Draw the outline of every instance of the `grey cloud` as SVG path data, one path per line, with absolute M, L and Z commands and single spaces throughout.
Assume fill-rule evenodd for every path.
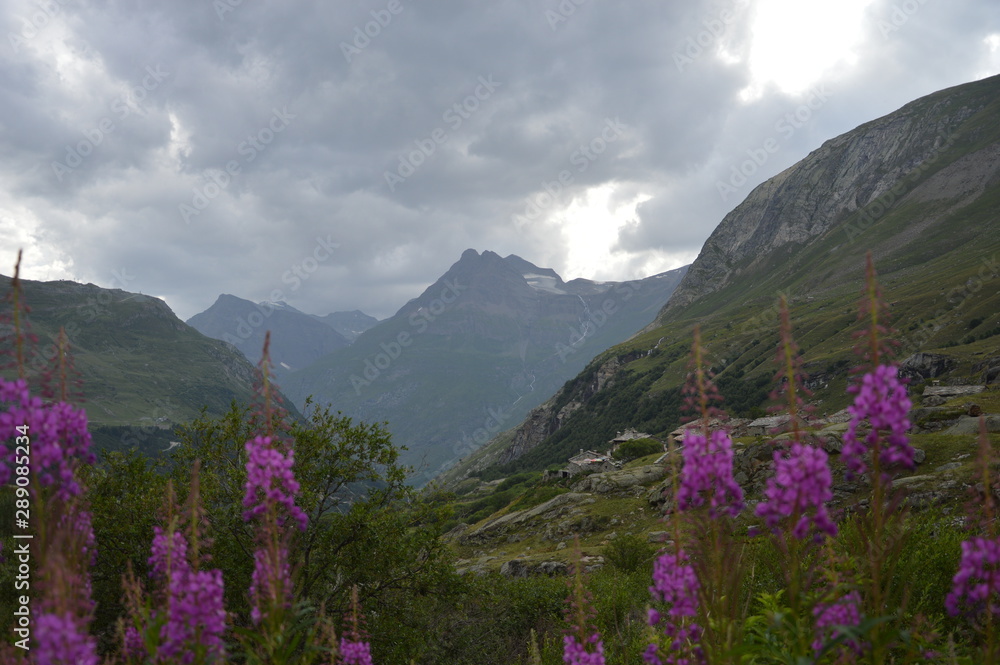
M 209 306 L 222 291 L 259 300 L 280 289 L 294 306 L 317 313 L 357 307 L 381 317 L 390 315 L 442 273 L 467 247 L 515 254 L 563 272 L 568 256 L 561 227 L 541 220 L 519 229 L 511 220 L 567 170 L 572 177 L 557 197 L 563 205 L 596 185 L 617 183 L 616 201 L 651 194 L 612 248 L 627 272 L 647 267 L 653 250 L 668 258 L 693 255 L 723 215 L 758 183 L 799 159 L 827 139 L 930 91 L 965 81 L 975 73 L 983 36 L 1000 31 L 990 0 L 927 4 L 885 38 L 877 25 L 895 3 L 881 0 L 871 7 L 857 67 L 841 67 L 825 81 L 834 94 L 728 201 L 720 199 L 716 183 L 751 150 L 776 133 L 775 122 L 802 102 L 772 90 L 750 105 L 737 100 L 750 78 L 746 65 L 721 63 L 709 53 L 719 42 L 738 55 L 749 44 L 753 2 L 629 3 L 584 2 L 552 25 L 559 1 L 401 3 L 385 24 L 388 0 L 345 3 L 243 1 L 219 17 L 212 2 L 185 0 L 168 3 L 64 2 L 58 22 L 0 63 L 0 148 L 0 209 L 27 209 L 37 221 L 40 241 L 62 249 L 77 278 L 111 286 L 111 271 L 127 268 L 136 278 L 129 288 L 163 296 L 185 318 Z M 51 167 L 107 116 L 116 127 L 61 181 Z M 294 290 L 283 276 L 328 235 L 341 247 Z M 125 118 L 118 118 L 111 104 L 141 84 L 149 66 L 170 72 Z M 737 17 L 692 62 L 678 64 L 677 56 L 730 7 Z M 609 118 L 627 128 L 593 160 L 571 161 L 579 149 L 599 137 Z M 430 139 L 434 148 L 393 192 L 384 175 Z M 29 3 L 0 7 L 0 30 L 14 30 Z M 490 77 L 501 84 L 471 110 L 461 106 Z M 179 209 L 202 195 L 207 206 L 186 221 Z M 56 71 L 49 48 L 82 67 Z M 271 119 L 285 109 L 294 116 L 280 132 L 271 130 Z M 239 170 L 219 185 L 230 162 Z

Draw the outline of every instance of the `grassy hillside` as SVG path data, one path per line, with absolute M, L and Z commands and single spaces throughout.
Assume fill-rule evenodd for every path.
M 65 281 L 45 282 L 22 280 L 24 302 L 29 306 L 30 331 L 39 339 L 28 362 L 29 380 L 37 383 L 51 363 L 60 327 L 65 329 L 70 343 L 75 378 L 98 447 L 116 449 L 136 447 L 149 453 L 168 447 L 174 425 L 191 421 L 204 409 L 211 415 L 222 415 L 233 400 L 244 403 L 253 399 L 254 368 L 234 347 L 206 337 L 178 319 L 162 300 L 143 295 Z M 10 344 L 10 302 L 0 303 L 0 320 L 4 321 L 4 345 Z M 11 279 L 0 276 L 0 292 L 9 293 Z
M 775 368 L 772 360 L 778 344 L 778 295 L 789 297 L 794 331 L 820 414 L 846 407 L 848 369 L 857 363 L 853 336 L 865 326 L 857 319 L 867 250 L 872 252 L 898 340 L 897 361 L 919 351 L 944 354 L 957 365 L 945 381 L 979 381 L 983 372 L 975 366 L 1000 355 L 1000 128 L 1000 77 L 919 99 L 897 113 L 912 127 L 923 124 L 924 137 L 943 132 L 948 138 L 932 156 L 922 160 L 907 155 L 904 138 L 882 135 L 882 144 L 893 156 L 868 154 L 870 173 L 854 182 L 860 190 L 876 180 L 883 189 L 849 212 L 840 205 L 843 198 L 860 198 L 857 192 L 838 190 L 822 179 L 845 165 L 835 161 L 869 138 L 867 125 L 829 143 L 778 178 L 787 183 L 801 169 L 816 176 L 808 191 L 784 192 L 785 200 L 759 199 L 768 188 L 762 185 L 717 229 L 656 323 L 626 342 L 599 355 L 551 399 L 550 414 L 576 401 L 584 403 L 559 429 L 523 457 L 480 474 L 484 478 L 496 478 L 523 471 L 544 469 L 582 448 L 604 449 L 608 440 L 628 426 L 660 436 L 680 425 L 680 388 L 685 376 L 693 328 L 699 326 L 730 415 L 761 416 Z M 776 233 L 808 203 L 813 209 L 807 218 L 826 219 L 826 229 L 812 235 L 788 231 L 785 243 L 761 235 L 767 228 Z M 621 363 L 610 385 L 594 392 L 594 377 L 615 358 Z M 738 224 L 741 215 L 760 224 L 750 241 Z M 698 281 L 718 274 L 721 288 Z M 896 116 L 890 116 L 878 126 L 893 126 Z M 892 178 L 879 165 L 892 164 Z

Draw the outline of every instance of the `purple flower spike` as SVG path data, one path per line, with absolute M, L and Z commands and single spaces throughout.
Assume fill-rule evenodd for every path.
M 223 582 L 221 570 L 216 569 L 205 571 L 195 571 L 188 569 L 173 574 L 170 579 L 169 590 L 170 598 L 167 621 L 161 629 L 161 643 L 158 655 L 163 662 L 193 663 L 198 646 L 205 647 L 210 661 L 222 661 L 225 655 L 222 637 L 225 631 L 226 614 L 223 604 Z
M 34 662 L 38 665 L 98 665 L 99 661 L 97 654 L 96 641 L 72 614 L 59 615 L 47 613 L 37 617 L 35 627 L 35 637 L 38 643 L 34 648 Z
M 226 627 L 226 614 L 223 601 L 223 578 L 220 570 L 200 571 L 192 569 L 188 559 L 188 543 L 182 532 L 167 533 L 155 526 L 149 561 L 151 577 L 166 580 L 166 609 L 154 611 L 154 617 L 163 612 L 167 618 L 160 630 L 160 643 L 153 661 L 189 664 L 194 662 L 198 650 L 203 648 L 210 662 L 222 662 L 225 657 L 223 637 Z M 138 659 L 146 654 L 146 644 L 137 630 L 130 626 L 125 633 L 125 652 Z
M 898 379 L 898 369 L 893 365 L 879 365 L 875 370 L 864 375 L 859 386 L 850 386 L 849 391 L 857 393 L 854 402 L 848 409 L 852 417 L 844 437 L 844 444 L 841 454 L 849 475 L 862 475 L 868 468 L 864 457 L 869 448 L 885 433 L 879 461 L 883 467 L 901 466 L 910 469 L 914 467 L 914 450 L 909 444 L 906 434 L 910 424 L 906 416 L 912 405 L 907 395 L 905 386 Z M 866 418 L 870 421 L 871 431 L 863 441 L 857 438 L 856 430 L 859 423 Z
M 817 632 L 817 637 L 812 646 L 817 654 L 822 649 L 824 637 L 828 635 L 835 640 L 841 633 L 836 626 L 853 627 L 859 626 L 861 620 L 859 609 L 861 599 L 858 591 L 851 591 L 833 603 L 827 604 L 819 604 L 814 608 L 813 613 L 816 618 L 815 625 Z M 861 645 L 853 641 L 847 641 L 848 646 L 857 653 L 861 654 Z
M 373 665 L 372 657 L 370 651 L 370 643 L 362 641 L 354 641 L 345 637 L 340 640 L 339 649 L 343 665 Z
M 598 633 L 593 633 L 588 639 L 587 644 L 580 643 L 573 635 L 564 635 L 564 643 L 563 660 L 566 665 L 605 665 L 605 659 L 603 649 L 603 643 Z
M 248 510 L 244 512 L 244 520 L 249 521 L 253 518 L 265 514 L 270 506 L 284 506 L 289 514 L 297 521 L 301 530 L 305 530 L 308 520 L 307 516 L 295 503 L 295 496 L 300 489 L 292 471 L 294 460 L 293 450 L 289 449 L 287 455 L 272 446 L 272 438 L 268 436 L 258 436 L 246 442 L 245 447 L 248 453 L 246 491 L 243 504 Z
M 159 526 L 154 526 L 154 536 L 151 546 L 151 555 L 148 560 L 150 568 L 150 576 L 166 578 L 180 571 L 186 571 L 190 568 L 187 559 L 187 542 L 181 532 L 173 532 L 170 539 Z
M 723 512 L 735 517 L 743 508 L 743 491 L 733 478 L 733 457 L 732 442 L 728 434 L 722 430 L 713 431 L 708 438 L 693 429 L 685 431 L 683 454 L 684 464 L 678 491 L 678 506 L 681 511 L 705 505 L 705 494 L 708 495 L 709 514 L 713 519 Z
M 56 494 L 62 501 L 81 494 L 82 490 L 76 480 L 73 471 L 76 464 L 80 462 L 94 464 L 95 458 L 91 450 L 91 436 L 87 428 L 87 419 L 85 411 L 63 402 L 45 403 L 39 398 L 30 396 L 26 382 L 21 380 L 11 382 L 0 379 L 0 401 L 8 404 L 7 410 L 0 412 L 0 442 L 14 439 L 22 434 L 15 428 L 26 425 L 31 448 L 31 470 L 36 472 L 43 487 L 56 485 Z M 0 483 L 9 481 L 11 471 L 9 465 L 15 448 L 11 448 L 0 461 Z
M 812 525 L 818 539 L 823 534 L 835 536 L 838 529 L 829 516 L 824 503 L 832 498 L 832 477 L 827 461 L 827 455 L 822 449 L 795 442 L 786 456 L 781 450 L 774 451 L 775 475 L 769 479 L 765 491 L 765 500 L 757 505 L 756 514 L 765 519 L 769 528 L 776 529 L 782 520 L 794 516 L 798 518 L 792 530 L 793 536 L 801 540 L 807 536 Z
M 258 549 L 254 555 L 254 570 L 251 582 L 250 593 L 253 606 L 251 612 L 251 617 L 254 623 L 258 624 L 267 614 L 267 609 L 281 604 L 288 610 L 292 605 L 292 585 L 287 550 L 279 547 L 277 554 L 279 560 L 275 566 L 267 549 Z M 281 593 L 281 598 L 275 595 Z
M 1000 615 L 1000 605 L 997 601 L 1000 596 L 1000 539 L 976 537 L 962 543 L 962 553 L 958 571 L 953 579 L 953 588 L 946 598 L 945 603 L 947 611 L 953 616 L 964 614 L 976 615 L 986 610 L 995 615 Z
M 663 554 L 655 561 L 653 576 L 654 584 L 649 590 L 654 599 L 669 606 L 668 614 L 672 617 L 692 617 L 696 615 L 698 603 L 697 596 L 700 585 L 687 554 L 683 550 L 678 554 Z
M 704 662 L 704 653 L 698 645 L 702 632 L 700 626 L 692 621 L 684 621 L 697 616 L 699 582 L 687 555 L 683 550 L 676 554 L 663 554 L 655 561 L 653 575 L 654 585 L 649 588 L 654 601 L 668 605 L 665 614 L 655 609 L 650 609 L 648 619 L 649 626 L 661 626 L 664 634 L 670 641 L 665 661 L 660 659 L 660 649 L 654 644 L 649 645 L 643 657 L 648 665 L 696 665 Z

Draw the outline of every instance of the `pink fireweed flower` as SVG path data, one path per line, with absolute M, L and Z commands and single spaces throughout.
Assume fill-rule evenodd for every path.
M 836 601 L 828 604 L 820 603 L 813 610 L 817 636 L 812 646 L 817 654 L 822 650 L 825 639 L 835 639 L 841 635 L 841 631 L 836 627 L 857 627 L 861 621 L 859 609 L 861 599 L 858 591 L 851 591 Z M 855 641 L 848 641 L 847 645 L 859 655 L 862 647 Z
M 193 663 L 199 651 L 203 651 L 210 661 L 222 661 L 225 653 L 222 637 L 225 631 L 226 614 L 223 602 L 223 578 L 220 570 L 200 571 L 192 569 L 188 559 L 188 542 L 181 531 L 166 533 L 156 525 L 149 558 L 150 576 L 166 581 L 166 607 L 153 613 L 154 618 L 161 612 L 165 612 L 166 621 L 162 624 L 155 662 Z M 146 653 L 145 641 L 134 627 L 128 627 L 125 633 L 125 652 L 140 657 Z
M 605 665 L 605 659 L 603 649 L 603 644 L 600 634 L 595 632 L 589 636 L 586 643 L 580 643 L 574 635 L 564 635 L 564 641 L 563 660 L 566 665 Z
M 363 641 L 355 641 L 345 637 L 340 640 L 339 649 L 343 665 L 374 665 L 370 651 L 370 643 Z
M 703 434 L 694 429 L 687 429 L 683 439 L 683 456 L 684 464 L 678 491 L 678 506 L 681 511 L 705 505 L 705 495 L 708 495 L 709 513 L 713 519 L 723 512 L 735 517 L 743 508 L 743 491 L 733 478 L 733 457 L 732 442 L 728 434 L 722 430 L 712 431 L 707 440 Z
M 151 555 L 148 560 L 150 569 L 149 576 L 166 578 L 177 572 L 189 570 L 189 565 L 187 559 L 187 542 L 182 532 L 176 531 L 168 535 L 158 526 L 154 526 L 154 536 L 151 546 Z
M 909 469 L 914 467 L 914 450 L 909 444 L 906 434 L 910 424 L 906 416 L 912 405 L 907 395 L 905 386 L 898 379 L 898 370 L 895 365 L 879 365 L 871 372 L 865 373 L 860 384 L 848 387 L 850 392 L 856 393 L 854 403 L 847 408 L 852 417 L 844 437 L 844 444 L 841 454 L 849 475 L 862 475 L 868 468 L 864 458 L 866 452 L 886 433 L 882 443 L 879 463 L 886 468 L 898 465 Z M 872 429 L 863 441 L 858 439 L 856 432 L 858 424 L 867 417 Z
M 953 588 L 946 598 L 945 603 L 947 611 L 952 615 L 967 614 L 975 615 L 987 610 L 995 615 L 1000 615 L 1000 541 L 996 538 L 975 537 L 962 543 L 962 553 L 958 570 L 953 579 Z
M 34 638 L 38 641 L 33 650 L 35 665 L 99 665 L 96 640 L 90 636 L 82 622 L 70 613 L 62 614 L 46 613 L 36 617 Z
M 56 495 L 64 501 L 73 496 L 78 496 L 83 492 L 74 476 L 74 468 L 78 462 L 93 464 L 95 459 L 91 449 L 91 436 L 87 428 L 87 419 L 85 411 L 64 402 L 45 403 L 39 398 L 30 396 L 27 384 L 24 380 L 8 381 L 0 379 L 0 403 L 7 403 L 6 411 L 0 412 L 0 441 L 13 440 L 22 434 L 15 428 L 26 425 L 31 448 L 31 469 L 37 473 L 42 486 L 56 486 Z M 13 447 L 0 460 L 0 482 L 6 482 L 10 476 L 9 464 L 15 451 Z
M 654 644 L 649 645 L 643 657 L 648 665 L 693 665 L 704 662 L 704 653 L 698 645 L 702 631 L 698 624 L 689 620 L 697 615 L 699 582 L 687 554 L 682 550 L 678 554 L 664 553 L 654 562 L 653 585 L 649 589 L 654 601 L 665 604 L 667 608 L 664 613 L 654 608 L 649 610 L 648 624 L 653 627 L 660 626 L 670 642 L 665 662 L 660 659 L 658 646 Z
M 223 598 L 224 592 L 221 570 L 196 571 L 188 569 L 177 571 L 171 575 L 168 588 L 169 598 L 166 621 L 161 630 L 161 642 L 158 652 L 160 662 L 179 662 L 187 665 L 194 662 L 198 650 L 203 649 L 210 662 L 221 662 L 225 656 L 223 637 L 226 626 L 226 615 Z
M 286 609 L 290 609 L 292 605 L 292 587 L 290 569 L 287 550 L 283 548 L 277 548 L 277 562 L 272 562 L 270 552 L 266 547 L 255 551 L 254 556 L 254 570 L 251 581 L 250 594 L 252 603 L 251 618 L 256 625 L 268 614 L 268 608 L 282 606 Z
M 266 513 L 271 506 L 284 506 L 287 511 L 298 523 L 301 530 L 305 530 L 308 520 L 307 516 L 295 503 L 295 496 L 300 489 L 292 471 L 294 463 L 294 451 L 289 448 L 286 455 L 272 445 L 273 441 L 271 436 L 258 436 L 246 442 L 245 447 L 249 457 L 246 465 L 247 479 L 245 486 L 246 491 L 243 504 L 246 509 L 243 516 L 246 521 Z
M 838 529 L 829 516 L 825 503 L 832 498 L 832 477 L 828 464 L 827 454 L 821 448 L 795 442 L 789 451 L 778 450 L 774 451 L 775 473 L 768 481 L 765 491 L 765 499 L 755 507 L 757 516 L 764 518 L 769 528 L 776 529 L 781 521 L 795 516 L 797 520 L 792 530 L 792 535 L 799 540 L 806 538 L 811 526 L 815 531 L 815 537 L 820 540 L 823 534 L 834 536 Z

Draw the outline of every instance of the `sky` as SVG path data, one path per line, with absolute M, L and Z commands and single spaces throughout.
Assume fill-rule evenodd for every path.
M 17 249 L 24 249 L 22 276 L 40 280 L 68 279 L 162 297 L 183 320 L 209 307 L 222 292 L 253 300 L 281 300 L 312 314 L 358 309 L 385 319 L 442 275 L 467 248 L 513 254 L 556 271 L 565 279 L 623 280 L 645 277 L 690 263 L 719 221 L 760 183 L 797 162 L 823 142 L 933 91 L 1000 73 L 1000 9 L 995 0 L 763 0 L 598 2 L 594 0 L 367 0 L 328 2 L 288 0 L 3 0 L 0 4 L 0 274 L 12 274 Z

